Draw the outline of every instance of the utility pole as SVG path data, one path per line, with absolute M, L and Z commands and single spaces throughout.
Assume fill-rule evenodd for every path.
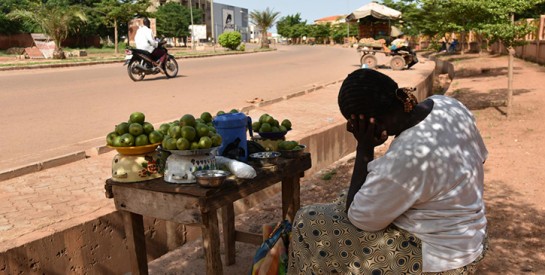
M 214 6 L 213 0 L 211 0 L 210 3 L 211 23 L 211 31 L 213 46 L 214 51 L 215 53 L 215 48 L 216 40 L 215 42 L 216 37 L 215 32 L 214 13 L 214 10 L 213 6 Z
M 193 14 L 192 10 L 193 10 L 192 2 L 193 1 L 189 0 L 190 10 L 191 28 L 191 36 L 192 50 L 195 50 L 195 45 L 194 38 L 195 40 L 194 33 L 194 25 Z

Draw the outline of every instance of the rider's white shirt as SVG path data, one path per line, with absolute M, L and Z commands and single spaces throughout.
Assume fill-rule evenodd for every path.
M 157 45 L 157 42 L 154 40 L 152 30 L 146 26 L 140 26 L 136 33 L 134 40 L 135 39 L 136 48 L 141 50 L 145 50 L 151 53 Z

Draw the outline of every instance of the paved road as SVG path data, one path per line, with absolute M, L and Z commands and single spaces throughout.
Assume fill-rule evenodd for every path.
M 181 66 L 181 73 L 176 79 L 166 79 L 162 76 L 149 76 L 144 81 L 136 83 L 130 80 L 121 64 L 100 65 L 66 68 L 0 72 L 0 112 L 2 133 L 0 171 L 17 167 L 52 157 L 88 149 L 105 143 L 104 138 L 119 122 L 127 120 L 131 112 L 140 111 L 147 115 L 146 120 L 156 125 L 176 119 L 187 113 L 196 114 L 206 111 L 228 110 L 249 105 L 246 101 L 257 97 L 266 100 L 276 98 L 318 85 L 341 79 L 360 65 L 355 49 L 337 47 L 309 46 L 280 46 L 277 51 L 243 55 L 178 60 Z

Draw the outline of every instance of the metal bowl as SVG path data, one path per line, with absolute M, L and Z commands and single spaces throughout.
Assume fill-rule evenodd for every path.
M 281 155 L 279 152 L 273 152 L 275 151 L 271 152 L 261 152 L 253 153 L 249 155 L 250 159 L 258 166 L 263 167 L 267 167 L 276 165 L 278 157 Z
M 287 158 L 297 158 L 301 156 L 305 150 L 306 149 L 306 145 L 299 144 L 300 149 L 292 150 L 280 150 L 282 157 Z
M 222 185 L 222 184 L 230 173 L 222 170 L 201 170 L 193 173 L 196 179 L 196 181 L 200 186 L 205 187 L 218 187 Z

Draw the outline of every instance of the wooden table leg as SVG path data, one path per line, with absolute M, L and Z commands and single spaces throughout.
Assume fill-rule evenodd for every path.
M 235 231 L 234 218 L 235 218 L 234 211 L 234 207 L 232 203 L 231 203 L 221 208 L 222 218 L 223 235 L 226 261 L 226 265 L 230 265 L 235 264 L 236 259 L 235 240 L 236 235 Z
M 147 275 L 148 273 L 147 257 L 146 252 L 145 237 L 144 232 L 143 219 L 142 215 L 137 214 L 126 211 L 120 210 L 122 214 L 124 222 L 125 234 L 126 234 L 128 251 L 130 259 L 131 266 L 131 270 L 133 275 Z
M 297 176 L 293 177 L 286 177 L 282 179 L 282 215 L 285 220 L 286 218 L 292 222 L 294 221 L 295 213 L 299 210 L 300 206 L 300 178 Z
M 208 275 L 223 275 L 222 264 L 220 254 L 220 243 L 218 225 L 217 210 L 213 210 L 209 212 L 201 212 L 202 218 L 202 234 L 204 250 L 206 265 L 206 270 Z

